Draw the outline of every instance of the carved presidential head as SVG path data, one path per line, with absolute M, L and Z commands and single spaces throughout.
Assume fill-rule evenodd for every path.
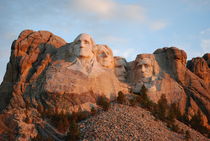
M 112 50 L 106 45 L 97 45 L 96 48 L 97 46 L 97 51 L 96 56 L 97 60 L 102 66 L 108 68 L 112 68 L 110 69 L 114 68 L 114 60 Z
M 73 46 L 71 51 L 74 56 L 78 57 L 89 58 L 93 58 L 95 54 L 95 44 L 92 38 L 89 34 L 83 33 L 78 36 L 76 38 L 73 43 Z
M 159 74 L 159 67 L 155 59 L 155 56 L 152 54 L 140 54 L 136 57 L 135 62 L 135 75 L 140 77 L 141 78 L 149 78 L 158 74 Z
M 115 74 L 118 78 L 120 81 L 126 81 L 127 73 L 127 63 L 125 59 L 126 58 L 118 57 L 114 57 L 115 70 Z

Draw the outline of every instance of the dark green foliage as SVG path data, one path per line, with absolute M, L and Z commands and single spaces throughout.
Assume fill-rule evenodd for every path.
M 187 113 L 185 113 L 185 114 L 179 117 L 177 117 L 178 120 L 186 124 L 187 125 L 189 125 L 190 121 L 187 115 Z
M 143 85 L 140 91 L 139 96 L 137 100 L 139 102 L 140 102 L 141 107 L 146 108 L 150 110 L 152 109 L 154 103 L 151 101 L 147 95 L 147 90 L 145 86 Z
M 169 108 L 167 118 L 168 121 L 174 122 L 175 120 L 176 119 L 177 119 L 182 116 L 181 115 L 181 114 L 178 108 L 178 105 L 174 103 L 170 105 Z
M 110 101 L 104 96 L 99 96 L 97 100 L 97 105 L 101 106 L 102 107 L 104 111 L 108 111 L 108 110 L 110 106 Z
M 200 111 L 192 117 L 191 120 L 189 120 L 187 115 L 186 112 L 183 116 L 179 116 L 178 119 L 179 120 L 189 126 L 190 126 L 202 134 L 207 137 L 210 137 L 210 132 L 203 124 L 201 117 L 202 117 Z
M 164 121 L 168 118 L 166 118 L 167 116 L 167 111 L 169 107 L 168 106 L 167 100 L 165 95 L 163 94 L 162 94 L 160 99 L 159 99 L 158 103 L 157 107 L 158 106 L 157 114 L 158 118 Z
M 66 139 L 66 141 L 74 141 L 78 140 L 80 135 L 80 131 L 77 123 L 75 120 L 71 120 L 70 122 L 69 131 L 67 134 Z
M 126 97 L 121 91 L 118 93 L 117 102 L 121 104 L 125 104 L 126 102 Z
M 76 112 L 72 112 L 72 113 L 69 118 L 69 120 L 76 120 L 74 121 L 79 122 L 88 118 L 91 116 L 91 113 L 87 111 L 80 111 Z
M 89 113 L 91 112 L 85 111 L 81 111 L 77 112 L 77 121 L 81 121 L 86 119 L 89 118 L 91 114 Z
M 96 115 L 97 111 L 95 107 L 91 107 L 91 114 L 92 116 Z
M 171 129 L 173 131 L 179 133 L 180 131 L 180 129 L 177 124 L 170 122 L 167 121 L 166 124 L 167 122 L 167 127 Z
M 146 85 L 143 85 L 140 91 L 140 94 L 147 97 L 146 95 L 147 91 L 146 87 L 144 86 Z
M 198 113 L 194 115 L 190 121 L 190 125 L 193 126 L 191 127 L 198 131 L 207 136 L 210 136 L 210 131 L 204 126 L 203 125 L 202 119 L 201 118 L 201 114 L 199 110 Z
M 63 133 L 66 132 L 69 126 L 69 124 L 68 115 L 61 113 L 59 114 L 54 114 L 48 117 L 48 119 L 51 124 L 52 125 L 59 131 Z
M 129 100 L 130 106 L 137 106 L 139 102 L 137 102 L 137 97 L 133 97 L 133 98 Z
M 40 135 L 39 133 L 36 137 L 31 139 L 31 141 L 53 141 L 55 140 L 49 137 L 48 138 L 40 136 Z

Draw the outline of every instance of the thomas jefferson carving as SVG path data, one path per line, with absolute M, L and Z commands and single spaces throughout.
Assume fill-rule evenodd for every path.
M 127 69 L 126 71 L 127 67 L 127 63 L 125 59 L 121 57 L 114 57 L 115 67 L 115 73 L 119 80 L 125 82 L 127 77 Z
M 97 61 L 104 67 L 108 68 L 113 69 L 114 65 L 114 60 L 112 50 L 106 45 L 97 45 L 97 54 L 96 58 L 97 56 Z

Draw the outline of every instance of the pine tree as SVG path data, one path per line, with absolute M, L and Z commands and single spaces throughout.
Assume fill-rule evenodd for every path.
M 74 141 L 78 140 L 80 135 L 80 131 L 77 123 L 75 120 L 71 120 L 70 123 L 69 131 L 66 138 L 66 141 Z

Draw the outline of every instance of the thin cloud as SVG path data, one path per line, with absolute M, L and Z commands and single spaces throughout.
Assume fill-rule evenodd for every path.
M 153 23 L 150 25 L 150 27 L 151 29 L 156 31 L 159 30 L 164 29 L 167 25 L 167 23 L 162 21 L 157 21 Z
M 68 7 L 72 10 L 73 8 L 75 12 L 80 13 L 80 15 L 87 15 L 100 19 L 106 19 L 125 20 L 133 20 L 141 22 L 143 22 L 145 18 L 144 8 L 139 5 L 129 4 L 125 4 L 111 0 L 91 0 L 91 2 L 88 0 L 72 0 L 70 3 L 70 7 Z
M 210 52 L 210 39 L 205 39 L 201 40 L 201 46 L 204 52 L 204 53 L 209 52 Z
M 187 6 L 187 8 L 189 8 L 191 10 L 208 10 L 209 12 L 210 0 L 180 0 L 184 3 L 183 4 Z
M 204 30 L 199 33 L 203 35 L 210 34 L 210 28 L 208 28 Z

